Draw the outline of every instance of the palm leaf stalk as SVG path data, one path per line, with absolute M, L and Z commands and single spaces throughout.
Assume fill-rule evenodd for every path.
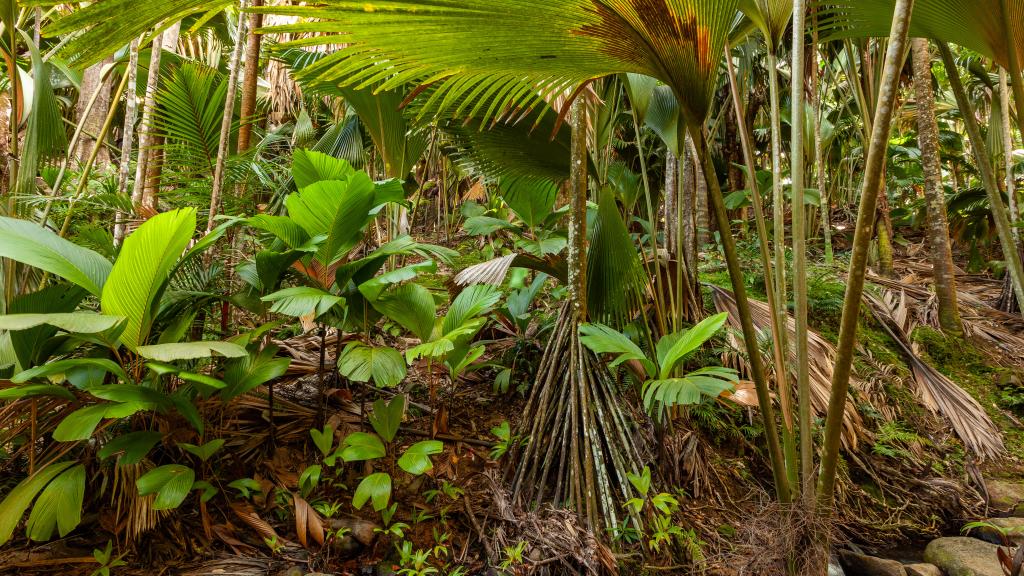
M 914 0 L 896 0 L 887 50 L 875 110 L 870 143 L 868 150 L 857 221 L 854 233 L 852 251 L 840 325 L 836 359 L 821 451 L 821 461 L 816 500 L 819 513 L 829 515 L 832 511 L 844 416 L 849 388 L 862 297 L 864 290 L 867 260 L 879 194 L 882 188 L 883 169 L 886 159 L 891 124 L 906 47 Z
M 1011 223 L 994 173 L 988 148 L 980 128 L 974 108 L 965 91 L 959 72 L 948 45 L 941 41 L 937 43 L 940 55 L 946 69 L 949 81 L 976 158 L 976 163 L 989 200 L 990 208 L 1007 265 L 1007 270 L 1012 280 L 1014 292 L 1018 302 L 1024 302 L 1024 268 L 1022 264 L 1021 255 L 1013 239 Z
M 783 337 L 779 336 L 785 333 L 785 324 L 781 323 L 787 312 L 777 310 L 778 302 L 775 292 L 774 274 L 772 270 L 767 227 L 761 195 L 756 177 L 755 153 L 752 143 L 737 79 L 730 48 L 727 43 L 725 48 L 727 73 L 729 77 L 729 85 L 737 120 L 741 144 L 748 175 L 748 182 L 760 252 L 761 262 L 765 275 L 765 290 L 766 298 L 772 320 L 771 330 L 773 343 L 773 357 L 776 385 L 778 389 L 788 388 L 786 353 Z M 770 395 L 766 404 L 771 403 Z
M 795 308 L 794 313 L 796 325 L 795 337 L 800 447 L 800 476 L 802 480 L 802 494 L 806 499 L 813 494 L 813 438 L 811 428 L 811 418 L 808 343 L 808 297 L 807 276 L 806 213 L 804 198 L 805 166 L 804 132 L 805 98 L 804 85 L 805 63 L 804 36 L 806 17 L 805 0 L 793 0 L 793 30 L 791 64 L 792 73 L 791 84 L 791 185 L 793 252 L 793 288 Z
M 247 44 L 246 40 L 248 19 L 243 15 L 249 0 L 240 0 L 236 42 L 233 48 L 230 62 L 227 92 L 225 103 L 210 199 L 208 222 L 206 232 L 209 233 L 214 229 L 221 202 L 221 196 L 224 184 L 226 158 L 229 153 L 231 129 L 238 86 L 241 57 L 244 48 Z

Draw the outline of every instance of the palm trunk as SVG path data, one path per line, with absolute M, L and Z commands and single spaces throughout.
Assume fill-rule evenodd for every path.
M 805 5 L 804 0 L 795 0 L 793 18 L 791 101 L 791 155 L 790 159 L 792 187 L 793 283 L 795 326 L 796 368 L 798 399 L 800 448 L 800 470 L 802 481 L 802 494 L 806 499 L 812 495 L 813 448 L 811 426 L 807 312 L 808 308 L 806 237 L 806 210 L 804 204 L 804 131 L 805 97 L 804 93 L 805 51 L 804 47 Z
M 96 142 L 97 135 L 101 128 L 111 105 L 111 83 L 109 75 L 104 78 L 103 71 L 106 66 L 113 63 L 112 57 L 87 68 L 84 74 L 79 92 L 80 96 L 77 103 L 76 110 L 82 130 L 81 135 L 75 152 L 80 165 L 90 157 L 93 147 L 100 146 L 95 162 L 95 168 L 102 168 L 109 165 L 110 157 L 102 142 Z M 95 100 L 91 100 L 83 96 L 96 94 Z M 88 106 L 91 101 L 93 106 Z
M 878 197 L 882 189 L 883 168 L 885 164 L 892 117 L 894 111 L 914 0 L 896 0 L 892 25 L 867 155 L 865 171 L 845 296 L 822 449 L 821 466 L 816 498 L 819 512 L 828 516 L 832 512 L 841 438 L 864 286 L 867 260 L 875 217 Z
M 785 251 L 785 215 L 781 160 L 782 152 L 779 83 L 775 48 L 770 45 L 767 58 L 769 77 L 772 169 L 773 185 L 772 203 L 773 219 L 773 239 L 775 270 L 775 292 L 777 300 L 776 310 L 783 315 L 787 298 L 786 264 Z M 784 350 L 788 347 L 784 333 L 782 339 Z M 783 410 L 788 410 L 788 406 L 783 406 Z
M 243 152 L 249 149 L 251 144 L 252 127 L 255 119 L 257 93 L 262 35 L 255 33 L 262 25 L 263 15 L 259 13 L 254 13 L 249 16 L 249 35 L 246 49 L 244 74 L 240 108 L 240 123 L 238 135 L 238 151 Z M 264 6 L 264 0 L 253 0 L 252 4 L 254 8 Z
M 721 243 L 727 265 L 741 323 L 751 377 L 754 381 L 762 416 L 777 496 L 780 502 L 787 503 L 791 501 L 791 486 L 786 471 L 786 464 L 779 438 L 772 399 L 767 383 L 756 331 L 751 316 L 743 272 L 736 251 L 735 240 L 730 233 L 730 222 L 717 178 L 714 174 L 714 164 L 708 151 L 706 139 L 701 128 L 692 126 L 690 129 L 700 163 L 711 191 L 710 195 L 720 233 Z
M 229 74 L 227 91 L 213 181 L 210 201 L 208 222 L 206 232 L 212 231 L 220 208 L 224 179 L 226 159 L 229 152 L 231 127 L 234 114 L 234 106 L 237 93 L 240 60 L 243 47 L 246 43 L 246 21 L 245 17 L 240 17 L 238 23 L 238 34 L 229 65 Z M 240 11 L 244 11 L 248 0 L 240 0 Z
M 152 42 L 150 62 L 141 121 L 139 128 L 138 153 L 135 178 L 131 200 L 137 215 L 144 216 L 143 200 L 148 173 L 148 161 L 151 150 L 152 130 L 152 118 L 156 103 L 156 93 L 158 89 L 160 64 L 162 48 L 162 35 L 157 35 Z
M 1020 215 L 1016 195 L 1016 184 L 1013 155 L 1014 146 L 1013 129 L 1011 121 L 1010 104 L 1010 94 L 1006 70 L 1000 68 L 1000 87 L 1001 119 L 1005 156 L 1005 186 L 1008 199 L 1009 214 L 1012 221 L 1016 222 L 1020 220 Z M 1019 228 L 1014 227 L 1013 232 L 1015 242 L 1020 246 L 1021 241 Z
M 786 376 L 787 370 L 786 355 L 780 335 L 785 333 L 786 325 L 782 323 L 784 316 L 776 311 L 777 299 L 774 292 L 775 281 L 771 265 L 771 258 L 768 233 L 761 196 L 756 176 L 755 154 L 745 116 L 742 112 L 743 106 L 735 71 L 731 57 L 730 48 L 727 43 L 725 48 L 726 62 L 731 94 L 739 121 L 738 130 L 745 163 L 747 168 L 751 199 L 761 259 L 761 265 L 765 272 L 765 284 L 766 298 L 772 320 L 773 354 L 774 371 L 776 386 L 780 389 L 788 385 Z M 787 465 L 787 471 L 792 468 Z
M 129 47 L 128 80 L 126 96 L 125 115 L 123 128 L 122 147 L 118 180 L 118 196 L 123 195 L 127 189 L 137 115 L 137 85 L 139 40 L 134 40 Z M 120 209 L 117 213 L 113 237 L 115 246 L 120 246 L 125 234 L 125 225 L 123 220 L 126 216 Z
M 664 208 L 665 232 L 665 242 L 667 251 L 673 256 L 678 256 L 678 192 L 679 188 L 678 181 L 679 176 L 678 165 L 678 157 L 671 150 L 667 150 L 665 161 Z M 652 219 L 652 234 L 654 222 Z
M 938 43 L 939 51 L 948 74 L 950 83 L 963 119 L 989 201 L 991 210 L 1016 298 L 1020 302 L 1024 302 L 1024 270 L 1020 252 L 1014 242 L 1012 231 L 1012 225 L 993 171 L 986 145 L 981 133 L 973 107 L 968 99 L 955 63 L 947 45 Z
M 697 245 L 696 214 L 695 204 L 697 193 L 697 184 L 695 148 L 690 137 L 686 134 L 683 138 L 683 168 L 681 176 L 683 181 L 680 188 L 681 196 L 679 203 L 682 223 L 681 256 L 686 262 L 688 269 L 695 269 Z
M 587 173 L 586 142 L 587 118 L 586 102 L 581 95 L 572 105 L 571 116 L 572 128 L 570 182 L 570 206 L 568 238 L 568 280 L 569 300 L 574 308 L 578 322 L 584 322 L 587 314 L 586 249 Z
M 814 112 L 815 163 L 816 169 L 816 176 L 815 181 L 819 191 L 821 216 L 821 223 L 824 246 L 824 259 L 826 265 L 831 266 L 834 260 L 831 225 L 831 205 L 825 169 L 823 143 L 821 131 L 822 114 L 823 108 L 822 102 L 819 69 L 818 31 L 816 13 L 816 8 L 811 8 L 814 15 L 812 63 L 812 92 Z
M 914 84 L 918 124 L 918 138 L 925 183 L 924 189 L 928 218 L 928 238 L 931 250 L 934 284 L 938 303 L 939 321 L 943 330 L 951 334 L 959 335 L 964 332 L 958 310 L 955 272 L 950 244 L 942 175 L 938 127 L 935 115 L 935 100 L 933 91 L 931 70 L 932 58 L 928 41 L 922 38 L 912 40 Z

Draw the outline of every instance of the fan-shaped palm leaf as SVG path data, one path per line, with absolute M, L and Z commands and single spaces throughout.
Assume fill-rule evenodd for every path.
M 357 2 L 334 0 L 315 5 L 266 7 L 260 11 L 301 16 L 311 21 L 270 29 L 285 32 L 317 32 L 321 35 L 303 40 L 296 44 L 344 44 L 348 47 L 327 56 L 303 70 L 300 76 L 315 82 L 364 88 L 378 85 L 383 91 L 409 84 L 436 84 L 435 96 L 457 101 L 459 97 L 492 88 L 499 116 L 511 105 L 523 101 L 522 86 L 533 86 L 536 93 L 549 96 L 563 93 L 590 79 L 631 72 L 658 78 L 673 87 L 688 118 L 702 121 L 709 110 L 717 77 L 720 50 L 736 15 L 739 0 L 516 0 L 462 0 Z

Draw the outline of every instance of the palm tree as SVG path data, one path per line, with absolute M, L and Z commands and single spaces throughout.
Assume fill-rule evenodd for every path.
M 363 5 L 338 4 L 310 6 L 263 7 L 259 11 L 282 13 L 316 19 L 321 43 L 345 43 L 348 47 L 329 55 L 304 70 L 301 76 L 320 82 L 366 88 L 379 82 L 378 90 L 429 82 L 431 103 L 456 103 L 464 109 L 478 108 L 481 123 L 504 118 L 511 111 L 538 105 L 543 99 L 567 92 L 578 94 L 582 86 L 593 79 L 625 73 L 636 73 L 658 78 L 674 91 L 687 130 L 693 139 L 708 183 L 736 295 L 742 311 L 747 307 L 746 290 L 721 193 L 702 125 L 711 109 L 719 72 L 719 56 L 728 32 L 738 12 L 739 0 L 694 1 L 654 4 L 637 2 L 595 3 L 588 0 L 533 0 L 521 1 L 465 0 L 432 4 L 425 13 L 422 1 L 402 0 L 390 3 L 388 11 L 366 11 Z M 778 492 L 783 500 L 789 500 L 789 483 L 785 475 L 771 400 L 761 365 L 756 333 L 749 314 L 745 314 L 744 333 L 761 404 Z M 585 471 L 608 483 L 607 471 L 591 463 Z M 531 31 L 528 42 L 522 38 L 525 28 Z
M 928 238 L 931 249 L 934 285 L 938 303 L 940 324 L 944 330 L 952 334 L 961 334 L 963 330 L 958 309 L 955 272 L 950 245 L 940 153 L 938 125 L 935 116 L 935 99 L 932 87 L 931 65 L 932 59 L 928 41 L 922 38 L 916 38 L 912 41 L 914 84 L 918 125 L 918 145 L 920 149 L 925 182 L 924 187 L 928 217 Z
M 818 480 L 817 499 L 819 512 L 830 513 L 834 498 L 835 481 L 841 440 L 843 418 L 846 405 L 863 293 L 868 253 L 873 230 L 878 196 L 882 193 L 883 171 L 886 159 L 891 124 L 914 4 L 914 0 L 895 0 L 889 42 L 880 83 L 867 157 L 845 295 L 827 417 L 821 454 L 821 469 Z

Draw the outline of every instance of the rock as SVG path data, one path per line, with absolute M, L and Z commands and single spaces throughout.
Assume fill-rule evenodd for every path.
M 989 495 L 989 505 L 997 511 L 1015 516 L 1024 516 L 1024 483 L 1005 479 L 990 479 L 985 482 Z
M 344 529 L 348 531 L 348 535 L 352 536 L 358 542 L 366 546 L 371 545 L 378 534 L 374 530 L 380 527 L 375 523 L 357 518 L 333 518 L 326 521 L 326 526 L 333 530 L 339 530 Z
M 837 559 L 833 557 L 830 560 L 828 566 L 827 576 L 846 576 L 844 572 Z
M 1004 576 L 997 557 L 998 546 L 971 537 L 948 537 L 935 539 L 927 545 L 924 555 L 924 560 L 939 567 L 948 576 Z
M 904 567 L 908 576 L 944 576 L 942 570 L 933 564 L 921 563 L 906 565 Z
M 1024 545 L 1024 518 L 1012 517 L 1004 518 L 993 518 L 983 521 L 992 526 L 980 526 L 971 530 L 971 535 L 991 543 L 1000 545 L 1004 544 L 1004 536 L 1011 542 L 1017 545 Z
M 878 558 L 849 551 L 841 550 L 839 554 L 840 564 L 848 576 L 906 576 L 906 572 L 902 564 L 898 561 Z

